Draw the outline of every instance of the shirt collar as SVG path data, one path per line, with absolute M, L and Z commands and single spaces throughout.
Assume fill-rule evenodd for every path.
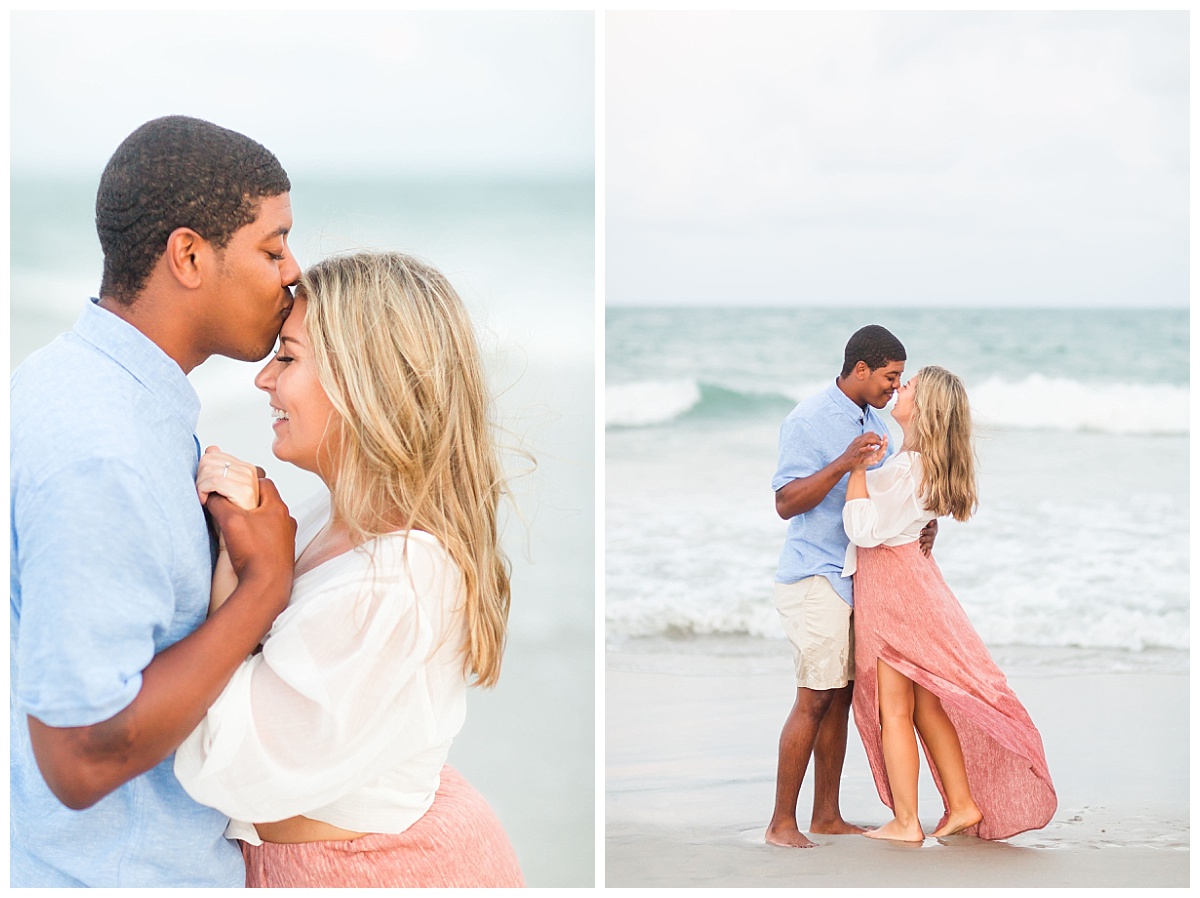
M 193 433 L 199 419 L 200 399 L 179 365 L 151 340 L 130 324 L 98 305 L 98 300 L 94 298 L 87 302 L 74 327 L 74 334 L 110 358 L 161 401 L 165 407 L 172 410 Z
M 836 380 L 827 388 L 827 394 L 835 407 L 853 419 L 856 424 L 865 424 L 869 413 L 867 409 L 861 408 L 841 391 Z

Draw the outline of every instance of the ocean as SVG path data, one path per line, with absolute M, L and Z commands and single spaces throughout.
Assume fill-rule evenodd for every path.
M 861 325 L 876 323 L 890 328 L 906 345 L 908 376 L 927 363 L 945 366 L 963 378 L 972 402 L 979 461 L 980 511 L 967 523 L 942 520 L 934 555 L 979 633 L 1002 662 L 1040 667 L 1187 670 L 1189 645 L 1189 312 L 1163 309 L 667 308 L 608 307 L 606 314 L 606 508 L 605 615 L 609 665 L 647 666 L 669 656 L 676 669 L 699 672 L 713 653 L 741 655 L 750 666 L 791 663 L 771 594 L 773 578 L 787 525 L 775 515 L 770 481 L 776 467 L 778 427 L 796 402 L 824 388 L 840 370 L 845 341 Z M 900 429 L 885 415 L 897 446 Z
M 357 249 L 403 250 L 430 262 L 442 270 L 463 296 L 483 332 L 495 335 L 494 344 L 553 361 L 568 359 L 591 366 L 594 351 L 593 280 L 594 187 L 590 179 L 544 181 L 434 178 L 413 180 L 315 178 L 293 173 L 291 199 L 295 225 L 289 243 L 302 267 L 332 253 Z M 82 300 L 98 291 L 102 257 L 93 222 L 97 176 L 90 178 L 37 178 L 14 175 L 11 180 L 11 368 L 27 354 L 73 324 Z
M 511 838 L 530 886 L 591 886 L 595 869 L 595 594 L 595 381 L 594 184 L 590 177 L 572 180 L 386 179 L 335 180 L 291 171 L 295 227 L 289 241 L 302 267 L 332 252 L 361 248 L 403 250 L 435 264 L 449 277 L 472 312 L 491 378 L 517 509 L 506 517 L 503 542 L 514 567 L 508 648 L 500 683 L 493 691 L 469 690 L 467 723 L 451 750 L 451 761 L 492 804 Z M 11 183 L 10 369 L 73 324 L 84 302 L 98 290 L 102 258 L 92 222 L 96 178 L 27 179 L 14 174 Z M 302 501 L 323 487 L 313 475 L 279 463 L 270 455 L 271 431 L 266 397 L 251 382 L 260 365 L 214 358 L 189 375 L 202 400 L 199 439 L 264 466 L 289 504 Z M 538 464 L 531 471 L 522 453 L 532 453 Z

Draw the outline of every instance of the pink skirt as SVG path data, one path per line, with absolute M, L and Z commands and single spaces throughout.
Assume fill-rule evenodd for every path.
M 932 558 L 924 556 L 915 542 L 895 547 L 859 548 L 854 585 L 855 600 L 854 619 L 857 678 L 853 697 L 854 715 L 882 802 L 893 807 L 883 756 L 878 708 L 876 662 L 880 658 L 903 675 L 938 696 L 961 741 L 971 794 L 983 814 L 981 822 L 967 831 L 984 839 L 1000 839 L 1047 825 L 1058 805 L 1039 732 L 981 641 Z M 945 791 L 931 761 L 935 781 L 945 803 Z
M 400 834 L 371 834 L 348 841 L 327 841 L 291 844 L 263 843 L 260 847 L 242 843 L 247 888 L 376 887 L 456 888 L 461 887 L 520 887 L 525 886 L 516 855 L 498 819 L 482 796 L 454 769 L 445 765 L 433 805 L 417 822 Z

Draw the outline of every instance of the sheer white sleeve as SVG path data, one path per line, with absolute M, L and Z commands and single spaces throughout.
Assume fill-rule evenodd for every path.
M 397 764 L 397 759 L 453 736 L 462 723 L 465 683 L 462 666 L 463 623 L 460 573 L 435 539 L 416 531 L 406 541 L 403 533 L 372 540 L 370 554 L 360 549 L 341 555 L 297 578 L 291 605 L 278 617 L 260 652 L 243 663 L 199 726 L 177 750 L 174 772 L 192 798 L 241 821 L 272 822 L 322 807 Z
M 843 507 L 843 523 L 850 542 L 861 547 L 877 546 L 898 535 L 924 515 L 918 495 L 921 475 L 920 456 L 911 452 L 901 452 L 879 468 L 866 473 L 867 487 L 869 498 L 848 500 Z

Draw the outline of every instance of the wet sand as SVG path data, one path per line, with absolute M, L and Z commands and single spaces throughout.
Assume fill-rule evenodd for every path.
M 713 657 L 700 664 L 694 653 L 686 665 L 610 650 L 606 680 L 606 886 L 628 886 L 891 886 L 976 887 L 1185 886 L 1189 885 L 1189 679 L 1186 672 L 1077 672 L 1049 666 L 1008 672 L 1010 682 L 1041 731 L 1060 805 L 1048 827 L 997 843 L 961 836 L 911 846 L 851 836 L 813 836 L 816 849 L 789 849 L 764 844 L 763 833 L 773 805 L 777 740 L 795 692 L 787 665 Z M 880 825 L 891 816 L 878 797 L 852 721 L 840 801 L 845 818 L 863 825 Z M 942 806 L 927 772 L 923 768 L 920 789 L 921 819 L 928 832 L 936 825 Z M 802 829 L 812 802 L 810 776 L 799 796 Z

